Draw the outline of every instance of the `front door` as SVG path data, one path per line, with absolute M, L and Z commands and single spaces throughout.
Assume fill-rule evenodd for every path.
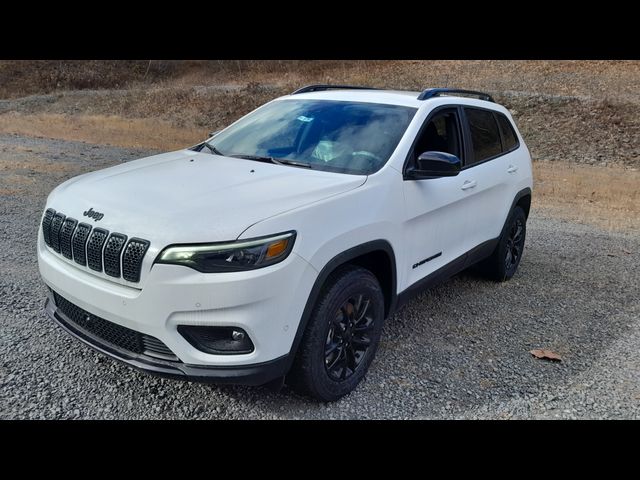
M 463 171 L 455 177 L 415 180 L 405 180 L 403 184 L 406 214 L 404 231 L 405 243 L 407 250 L 405 270 L 405 289 L 441 267 L 464 256 L 469 248 L 468 224 L 472 220 L 469 213 L 473 187 L 473 169 Z M 438 109 L 428 117 L 409 155 L 408 162 L 414 162 L 420 154 L 426 151 L 440 151 L 456 155 L 464 161 L 465 154 L 463 146 L 461 125 L 458 107 L 446 107 Z

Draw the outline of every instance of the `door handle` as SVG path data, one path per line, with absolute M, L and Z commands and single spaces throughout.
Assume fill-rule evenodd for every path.
M 466 180 L 461 187 L 462 190 L 466 190 L 471 189 L 477 186 L 477 182 L 475 180 L 473 181 Z
M 513 165 L 509 165 L 507 172 L 511 174 L 511 173 L 515 173 L 518 169 L 518 167 Z

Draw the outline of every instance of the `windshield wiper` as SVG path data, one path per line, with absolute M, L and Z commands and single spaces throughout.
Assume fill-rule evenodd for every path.
M 281 164 L 294 166 L 303 168 L 307 168 L 311 169 L 313 168 L 311 164 L 307 163 L 301 162 L 285 159 L 280 159 L 272 158 L 273 162 L 277 164 Z
M 203 141 L 201 145 L 205 146 L 213 153 L 220 156 L 224 156 L 219 150 L 207 141 Z
M 233 154 L 235 155 L 228 155 L 235 158 L 239 158 L 264 162 L 267 163 L 272 163 L 280 165 L 288 165 L 311 169 L 312 167 L 310 164 L 286 159 L 280 159 L 272 157 L 246 154 Z

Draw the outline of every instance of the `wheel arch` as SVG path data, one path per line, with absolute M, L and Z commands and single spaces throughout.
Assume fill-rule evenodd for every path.
M 526 187 L 516 193 L 509 208 L 506 212 L 506 215 L 504 219 L 503 225 L 497 238 L 500 239 L 504 233 L 507 227 L 507 223 L 512 213 L 517 206 L 521 206 L 525 212 L 526 219 L 528 218 L 530 209 L 532 192 L 530 187 Z
M 530 210 L 531 205 L 532 193 L 531 188 L 527 187 L 518 192 L 515 197 L 512 203 L 511 210 L 510 208 L 509 213 L 512 212 L 515 207 L 518 206 L 522 207 L 525 213 L 526 218 L 528 218 Z
M 289 355 L 289 367 L 292 365 L 305 330 L 321 291 L 329 276 L 340 267 L 347 264 L 358 265 L 371 271 L 378 279 L 383 290 L 385 301 L 385 318 L 392 314 L 397 304 L 397 270 L 394 250 L 388 241 L 380 239 L 368 242 L 355 246 L 336 255 L 322 268 L 315 281 L 304 308 Z

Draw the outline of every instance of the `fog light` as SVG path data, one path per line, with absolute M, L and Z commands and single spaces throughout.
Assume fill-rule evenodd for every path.
M 235 328 L 232 332 L 232 339 L 235 341 L 240 341 L 244 339 L 245 338 L 245 334 L 243 331 L 235 330 Z
M 243 329 L 236 327 L 219 327 L 179 325 L 178 331 L 190 344 L 199 350 L 206 353 L 217 354 L 244 354 L 251 353 L 254 349 L 254 345 L 249 337 Z

